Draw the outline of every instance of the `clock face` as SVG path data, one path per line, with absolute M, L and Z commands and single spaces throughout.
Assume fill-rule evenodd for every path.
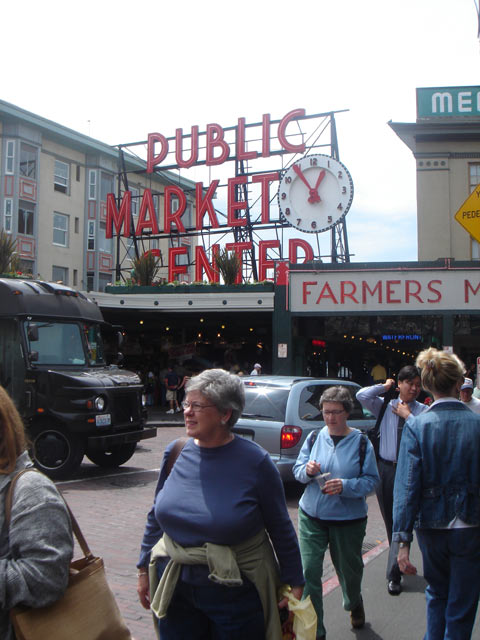
M 346 167 L 339 161 L 329 156 L 321 154 L 316 154 L 303 157 L 286 170 L 281 180 L 278 193 L 278 200 L 282 218 L 292 226 L 303 232 L 316 233 L 328 230 L 344 217 L 350 208 L 353 198 L 353 182 L 350 174 Z

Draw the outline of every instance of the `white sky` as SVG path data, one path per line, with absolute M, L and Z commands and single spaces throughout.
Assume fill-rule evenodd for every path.
M 169 137 L 178 128 L 198 124 L 202 131 L 210 121 L 231 127 L 243 115 L 248 122 L 257 122 L 265 112 L 276 120 L 295 108 L 305 108 L 308 114 L 333 110 L 350 109 L 336 118 L 341 161 L 349 168 L 355 185 L 355 199 L 346 219 L 352 261 L 417 260 L 415 162 L 412 154 L 387 125 L 388 120 L 414 122 L 416 115 L 415 88 L 429 86 L 477 85 L 480 59 L 475 0 L 275 0 L 244 0 L 239 3 L 222 0 L 186 0 L 168 3 L 163 0 L 85 0 L 79 4 L 63 0 L 25 0 L 20 3 L 5 3 L 2 9 L 0 98 L 110 144 L 144 140 L 149 132 L 158 131 Z

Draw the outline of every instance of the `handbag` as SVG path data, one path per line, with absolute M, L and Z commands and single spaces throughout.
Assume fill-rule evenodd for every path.
M 65 594 L 55 603 L 46 607 L 34 608 L 19 605 L 11 608 L 10 617 L 17 640 L 133 640 L 123 619 L 106 578 L 104 564 L 102 558 L 93 556 L 76 520 L 67 503 L 65 502 L 71 519 L 73 532 L 85 557 L 71 562 L 69 580 Z M 34 469 L 25 469 L 17 474 L 12 480 L 6 496 L 5 507 L 7 527 L 10 521 L 14 485 L 21 475 L 27 471 L 39 472 Z

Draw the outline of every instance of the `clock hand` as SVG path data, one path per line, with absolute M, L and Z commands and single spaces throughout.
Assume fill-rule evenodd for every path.
M 317 186 L 313 189 L 306 179 L 301 169 L 298 165 L 293 165 L 293 169 L 302 181 L 307 187 L 309 191 L 309 195 L 308 202 L 311 203 L 320 202 L 321 200 L 318 194 L 317 190 Z M 323 175 L 325 172 L 323 169 Z
M 313 203 L 322 201 L 318 193 L 318 189 L 320 184 L 325 176 L 325 169 L 323 169 L 319 174 L 314 188 L 310 190 L 310 196 L 308 200 L 308 202 Z
M 293 169 L 295 172 L 300 178 L 302 180 L 309 190 L 310 191 L 311 191 L 311 187 L 307 180 L 306 179 L 301 169 L 298 165 L 293 165 Z

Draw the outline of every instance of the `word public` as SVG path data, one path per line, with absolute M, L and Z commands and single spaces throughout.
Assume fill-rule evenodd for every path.
M 234 152 L 225 139 L 225 131 L 219 124 L 207 124 L 205 133 L 200 134 L 198 125 L 192 126 L 190 136 L 184 136 L 182 129 L 177 129 L 175 137 L 175 157 L 178 168 L 188 168 L 201 163 L 209 166 L 218 165 L 231 160 L 250 160 L 271 155 L 271 122 L 269 113 L 262 116 L 261 130 L 261 150 L 246 150 L 246 118 L 239 118 L 236 128 Z M 187 197 L 179 185 L 169 185 L 164 187 L 163 200 L 163 221 L 159 219 L 160 212 L 156 211 L 152 191 L 147 188 L 142 195 L 138 217 L 134 231 L 135 236 L 169 234 L 173 232 L 177 235 L 187 233 L 182 217 L 187 208 Z M 202 182 L 195 182 L 195 231 L 208 231 L 212 229 L 241 227 L 247 225 L 249 219 L 241 213 L 247 209 L 248 203 L 235 197 L 239 186 L 247 184 L 248 176 L 242 175 L 227 180 L 227 199 L 226 224 L 220 224 L 214 205 L 216 191 L 220 181 L 215 179 L 206 188 Z M 126 190 L 118 207 L 114 193 L 107 194 L 106 238 L 112 238 L 114 233 L 128 237 L 132 235 L 131 224 L 131 211 L 132 193 Z M 166 158 L 170 152 L 169 140 L 161 133 L 150 133 L 148 137 L 147 156 L 147 173 L 153 173 Z M 270 184 L 279 180 L 279 172 L 272 172 L 249 175 L 251 182 L 261 186 L 261 212 L 259 225 L 270 224 Z M 305 143 L 294 144 L 287 139 L 287 126 L 297 119 L 305 116 L 305 109 L 296 109 L 288 113 L 278 122 L 277 139 L 282 149 L 287 153 L 301 153 L 305 151 Z M 202 280 L 204 271 L 209 281 L 218 282 L 218 274 L 214 266 L 214 254 L 220 249 L 219 245 L 213 245 L 210 263 L 203 246 L 195 246 L 195 280 Z M 168 280 L 173 281 L 180 274 L 187 273 L 188 265 L 175 263 L 180 255 L 188 255 L 188 247 L 170 247 L 168 259 Z M 279 248 L 279 240 L 259 241 L 259 280 L 265 279 L 267 270 L 274 268 L 274 262 L 267 259 L 267 250 Z M 297 248 L 304 250 L 304 261 L 312 260 L 314 253 L 310 244 L 302 239 L 292 239 L 289 243 L 289 261 L 297 263 Z M 252 242 L 237 242 L 224 245 L 226 249 L 235 251 L 242 263 L 242 254 L 252 249 Z M 185 157 L 183 147 L 185 137 L 190 139 L 189 156 Z M 200 158 L 200 136 L 205 136 L 205 140 L 201 147 L 206 156 Z M 241 268 L 237 280 L 241 283 Z M 151 252 L 159 254 L 159 249 Z

